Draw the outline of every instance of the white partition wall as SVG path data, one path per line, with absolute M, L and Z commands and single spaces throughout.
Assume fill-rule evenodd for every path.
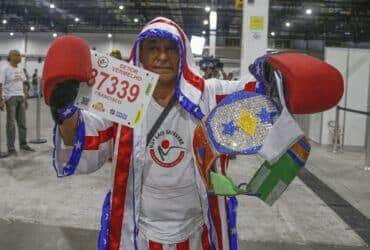
M 350 51 L 348 74 L 348 83 L 346 99 L 346 107 L 363 111 L 368 111 L 368 99 L 369 77 L 370 55 L 370 50 L 352 49 Z M 346 112 L 345 116 L 344 131 L 345 136 L 344 139 L 344 145 L 365 146 L 366 124 L 366 116 L 363 115 Z
M 112 39 L 109 39 L 105 33 L 77 33 L 73 35 L 76 35 L 85 39 L 91 46 L 91 47 L 95 47 L 97 51 L 105 53 L 109 53 L 112 49 Z
M 16 49 L 17 49 L 22 53 L 24 53 L 24 45 L 25 47 L 24 40 L 24 34 L 22 33 L 14 33 L 13 37 L 8 34 L 10 33 L 0 33 L 0 53 L 1 55 L 5 55 L 8 54 L 9 50 Z
M 129 58 L 130 54 L 131 48 L 132 47 L 136 37 L 136 35 L 130 34 L 117 34 L 113 35 L 113 48 L 118 49 L 120 50 L 123 57 L 125 58 Z
M 325 48 L 325 61 L 330 64 L 337 68 L 341 72 L 344 82 L 344 94 L 342 98 L 338 104 L 340 106 L 345 107 L 346 94 L 347 90 L 347 66 L 349 58 L 349 48 Z M 320 124 L 321 135 L 320 144 L 333 144 L 333 135 L 330 131 L 328 123 L 335 120 L 335 108 L 330 110 L 322 113 L 322 124 Z M 343 128 L 344 121 L 344 117 L 342 112 L 340 112 L 340 116 L 339 127 Z
M 26 37 L 25 38 L 25 54 L 28 55 L 40 55 L 42 56 L 46 54 L 47 48 L 48 48 L 50 44 L 54 39 L 52 36 L 52 33 L 27 33 Z
M 369 111 L 370 107 L 368 105 L 370 97 L 369 96 L 370 74 L 370 50 L 365 49 L 333 48 L 325 48 L 325 61 L 337 68 L 342 74 L 345 84 L 344 88 L 345 92 L 341 100 L 338 105 L 342 107 L 363 111 Z M 343 142 L 344 146 L 364 147 L 367 129 L 366 124 L 367 117 L 364 115 L 348 112 L 340 111 L 340 117 L 339 124 L 344 134 Z M 335 108 L 319 114 L 311 115 L 310 120 L 310 128 L 308 134 L 310 138 L 323 144 L 332 144 L 333 142 L 328 123 L 335 120 Z M 318 135 L 317 130 L 321 130 L 319 141 L 317 135 Z

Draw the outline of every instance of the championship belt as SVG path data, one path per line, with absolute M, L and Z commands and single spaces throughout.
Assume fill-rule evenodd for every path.
M 309 154 L 310 147 L 306 139 L 299 132 L 291 141 L 287 142 L 289 144 L 282 154 L 278 154 L 278 158 L 270 162 L 267 159 L 258 170 L 248 184 L 236 185 L 230 177 L 215 172 L 213 168 L 213 162 L 222 155 L 247 155 L 259 153 L 270 133 L 274 132 L 274 124 L 281 124 L 281 108 L 287 113 L 284 101 L 279 105 L 268 96 L 257 93 L 244 91 L 240 91 L 227 96 L 214 108 L 205 121 L 199 123 L 195 130 L 193 140 L 193 149 L 195 156 L 195 161 L 202 179 L 209 193 L 223 196 L 250 195 L 256 196 L 271 206 L 277 200 L 305 164 Z

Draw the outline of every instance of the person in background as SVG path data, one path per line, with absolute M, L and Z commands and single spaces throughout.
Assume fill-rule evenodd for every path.
M 29 95 L 30 87 L 29 76 L 28 72 L 26 68 L 23 68 L 23 70 L 25 77 L 25 81 L 23 82 L 24 86 L 27 89 L 25 89 L 27 96 Z
M 110 52 L 110 56 L 111 56 L 117 59 L 122 60 L 123 60 L 120 50 L 116 49 L 112 49 L 111 54 Z
M 223 80 L 229 80 L 229 81 L 233 79 L 233 73 L 231 72 L 230 71 L 227 75 L 223 68 L 220 69 L 220 70 L 222 74 L 223 78 Z
M 9 155 L 16 155 L 17 153 L 14 146 L 15 140 L 15 121 L 17 121 L 20 149 L 24 151 L 35 151 L 27 144 L 26 135 L 27 130 L 26 127 L 26 120 L 25 111 L 28 107 L 27 98 L 27 89 L 24 83 L 26 79 L 25 71 L 17 65 L 21 62 L 21 56 L 19 50 L 11 50 L 8 55 L 8 60 L 9 64 L 5 66 L 0 74 L 0 109 L 3 111 L 6 106 L 7 118 L 6 124 L 7 142 Z
M 220 74 L 217 68 L 213 63 L 210 63 L 206 70 L 204 75 L 203 78 L 206 79 L 214 78 L 218 79 L 220 78 Z
M 35 68 L 34 73 L 32 77 L 32 82 L 33 92 L 33 96 L 38 96 L 39 92 L 38 83 L 38 70 L 36 69 Z

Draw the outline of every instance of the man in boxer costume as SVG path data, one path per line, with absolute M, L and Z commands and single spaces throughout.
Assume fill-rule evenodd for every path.
M 160 76 L 144 119 L 140 125 L 134 129 L 111 122 L 74 106 L 73 102 L 77 94 L 79 83 L 89 79 L 91 70 L 89 46 L 80 38 L 69 36 L 59 38 L 50 47 L 45 61 L 43 90 L 46 104 L 51 106 L 52 115 L 55 121 L 53 164 L 59 178 L 75 174 L 86 174 L 96 171 L 111 157 L 114 173 L 111 187 L 104 201 L 98 245 L 99 249 L 125 250 L 140 249 L 189 249 L 194 250 L 207 249 L 230 250 L 225 198 L 208 194 L 195 163 L 192 148 L 192 138 L 195 127 L 217 104 L 223 97 L 236 91 L 245 89 L 249 91 L 255 90 L 255 83 L 249 75 L 238 81 L 233 82 L 214 79 L 205 80 L 197 73 L 188 40 L 182 29 L 174 22 L 165 18 L 156 18 L 147 24 L 137 37 L 131 52 L 130 63 L 156 73 Z M 169 105 L 173 107 L 148 141 L 147 136 L 163 111 Z M 222 156 L 214 165 L 214 171 L 224 174 L 228 157 Z

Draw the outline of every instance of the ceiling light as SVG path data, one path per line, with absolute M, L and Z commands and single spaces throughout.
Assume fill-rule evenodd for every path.
M 107 36 L 109 37 L 107 38 L 112 38 L 112 34 L 110 33 L 109 32 Z
M 14 33 L 12 32 L 10 32 L 10 36 L 14 36 Z
M 286 27 L 290 27 L 291 25 L 291 23 L 290 22 L 286 22 L 285 25 Z
M 32 25 L 30 28 L 31 31 L 34 31 L 35 29 L 34 25 L 33 27 Z
M 119 7 L 120 10 L 123 10 L 124 8 L 123 4 L 122 6 L 121 4 Z
M 79 22 L 80 19 L 77 17 L 73 20 L 76 22 Z
M 311 15 L 312 13 L 312 9 L 306 9 L 305 13 L 308 15 Z
M 2 23 L 5 24 L 7 24 L 7 20 L 5 19 L 3 19 Z
M 208 12 L 211 10 L 210 6 L 205 6 L 205 11 Z
M 206 18 L 203 22 L 204 25 L 208 25 L 208 23 L 209 23 L 207 19 Z
M 212 30 L 216 30 L 217 28 L 217 12 L 215 11 L 211 11 L 210 14 L 210 29 Z
M 206 33 L 205 29 L 204 31 L 203 29 L 202 34 L 205 35 Z
M 56 38 L 57 37 L 57 33 L 53 33 L 53 37 Z
M 138 18 L 134 18 L 134 22 L 137 23 L 139 22 L 139 19 Z
M 55 8 L 55 5 L 54 4 L 50 4 L 50 8 L 53 9 Z
M 270 32 L 271 36 L 275 36 L 275 32 L 271 32 L 271 34 Z

